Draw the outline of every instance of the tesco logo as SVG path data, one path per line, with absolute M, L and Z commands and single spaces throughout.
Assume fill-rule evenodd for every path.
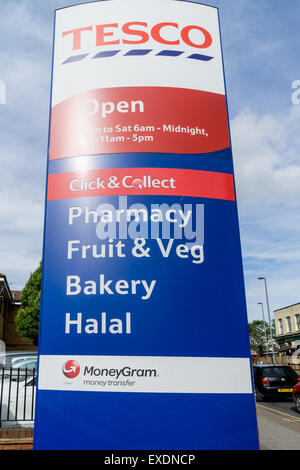
M 176 45 L 185 44 L 193 48 L 200 49 L 205 49 L 210 47 L 213 41 L 210 33 L 203 27 L 196 25 L 191 25 L 180 27 L 178 23 L 172 22 L 164 22 L 158 23 L 151 27 L 147 22 L 137 21 L 133 21 L 120 25 L 119 23 L 103 24 L 92 26 L 87 26 L 62 32 L 62 37 L 70 36 L 72 39 L 72 49 L 75 51 L 82 49 L 82 41 L 93 38 L 95 47 L 101 46 L 118 45 L 122 44 L 129 45 L 137 45 L 147 43 L 151 37 L 155 42 L 165 45 Z

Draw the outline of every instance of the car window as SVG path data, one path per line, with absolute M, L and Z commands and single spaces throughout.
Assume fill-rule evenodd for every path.
M 28 352 L 24 351 L 22 352 L 17 352 L 19 353 L 13 352 L 9 352 L 1 353 L 0 356 L 0 366 L 7 368 L 11 367 L 15 367 L 16 361 L 20 361 L 29 360 L 35 358 L 37 358 L 37 353 L 35 352 Z
M 26 360 L 30 360 L 32 358 L 28 357 L 24 357 L 20 358 L 12 360 L 13 367 L 14 366 L 17 364 L 21 363 Z
M 17 362 L 28 361 L 26 360 L 31 359 L 33 358 L 27 356 L 23 356 L 21 357 L 17 357 L 16 359 L 12 359 L 11 363 L 12 362 L 14 365 Z
M 34 361 L 23 361 L 19 363 L 13 365 L 13 368 L 17 369 L 19 368 L 23 369 L 28 368 L 36 368 L 37 366 L 37 362 L 36 360 Z
M 19 368 L 36 368 L 37 364 L 37 362 L 35 361 L 31 362 L 25 362 L 19 366 L 21 367 Z
M 281 367 L 267 367 L 263 368 L 263 377 L 270 377 L 279 378 L 283 377 L 288 378 L 297 378 L 298 376 L 296 372 L 290 367 L 285 366 Z

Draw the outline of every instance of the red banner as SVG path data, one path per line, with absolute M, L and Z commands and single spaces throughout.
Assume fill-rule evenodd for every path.
M 149 152 L 194 154 L 218 151 L 230 147 L 225 95 L 186 89 L 151 87 L 126 87 L 121 88 L 96 89 L 75 96 L 65 100 L 52 108 L 49 158 L 54 159 L 93 154 L 104 153 Z
M 48 191 L 47 200 L 53 200 L 96 196 L 119 195 L 158 195 L 200 197 L 234 201 L 235 197 L 233 175 L 229 174 L 206 171 L 179 169 L 145 168 L 118 168 L 116 169 L 92 170 L 54 174 L 48 175 Z

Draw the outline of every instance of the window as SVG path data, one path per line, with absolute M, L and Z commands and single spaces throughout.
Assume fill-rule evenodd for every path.
M 291 322 L 291 318 L 289 315 L 287 318 L 286 316 L 287 326 L 287 332 L 291 332 L 292 328 Z
M 262 368 L 263 373 L 263 377 L 267 377 L 280 378 L 284 377 L 285 378 L 290 378 L 297 379 L 298 377 L 297 373 L 289 366 L 275 366 L 271 367 L 266 367 Z
M 300 330 L 300 315 L 298 314 L 296 314 L 295 317 L 296 330 Z
M 283 321 L 284 320 L 280 319 L 279 318 L 278 323 L 279 334 L 283 334 Z

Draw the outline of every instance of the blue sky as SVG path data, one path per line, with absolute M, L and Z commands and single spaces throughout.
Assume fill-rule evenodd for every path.
M 272 310 L 300 301 L 300 215 L 300 106 L 292 103 L 292 82 L 300 79 L 299 46 L 299 30 L 300 0 L 290 0 L 284 4 L 281 0 L 216 0 L 203 3 L 219 7 L 220 14 L 231 130 L 238 198 L 242 246 L 249 320 L 261 317 L 258 302 L 265 301 L 263 282 L 256 280 L 259 275 L 267 277 Z M 21 289 L 41 258 L 49 109 L 53 19 L 53 9 L 82 2 L 60 0 L 0 0 L 0 79 L 5 82 L 7 90 L 7 103 L 0 106 L 0 206 L 0 271 L 5 272 L 12 289 Z

